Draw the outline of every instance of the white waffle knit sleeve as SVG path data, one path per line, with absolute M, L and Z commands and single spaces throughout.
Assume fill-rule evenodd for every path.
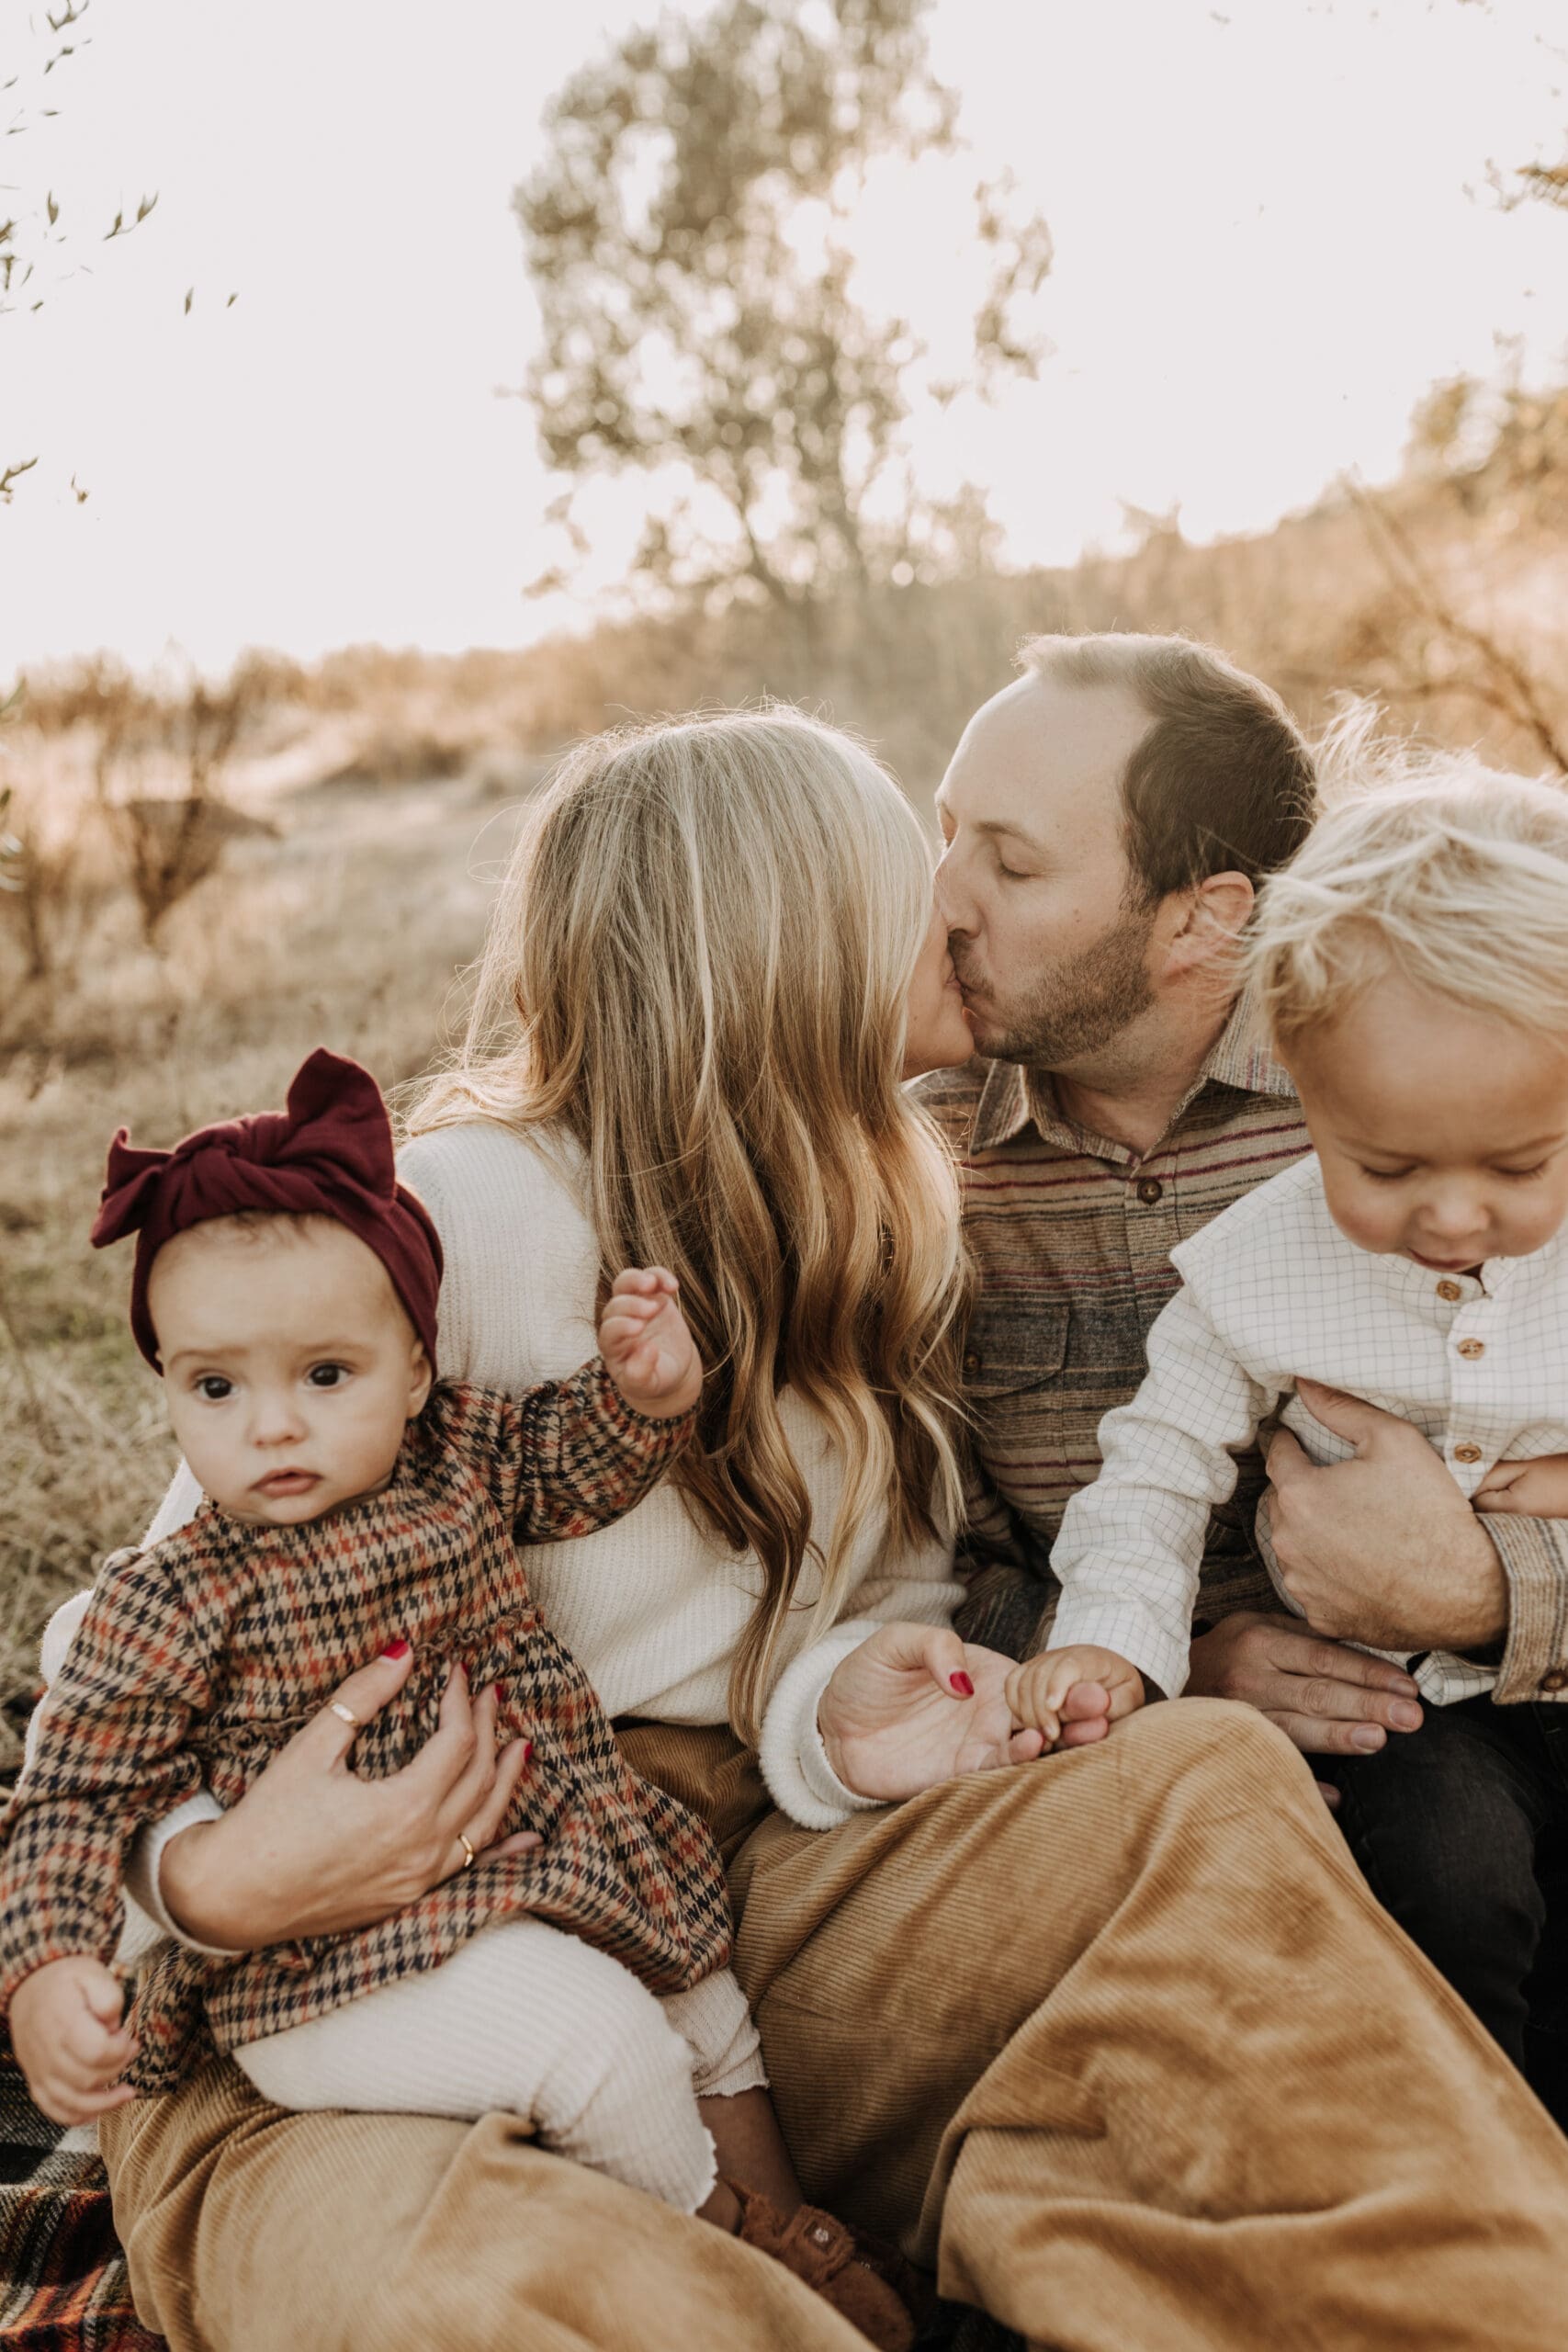
M 1164 1308 L 1148 1335 L 1148 1373 L 1133 1400 L 1105 1415 L 1099 1430 L 1103 1466 L 1097 1481 L 1073 1497 L 1052 1550 L 1052 1565 L 1064 1588 L 1051 1645 L 1095 1645 L 1122 1655 L 1168 1696 L 1177 1696 L 1187 1679 L 1191 1618 L 1211 1510 L 1232 1495 L 1238 1472 L 1235 1453 L 1248 1446 L 1276 1400 L 1237 1361 L 1186 1287 Z

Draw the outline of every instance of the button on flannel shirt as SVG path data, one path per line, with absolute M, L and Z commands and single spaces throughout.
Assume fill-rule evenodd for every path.
M 1236 1204 L 1173 1254 L 1182 1285 L 1149 1333 L 1147 1374 L 1133 1401 L 1108 1415 L 1100 1432 L 1104 1461 L 1100 1478 L 1070 1501 L 1052 1553 L 1063 1590 L 1053 1641 L 1100 1645 L 1126 1657 L 1168 1693 L 1179 1691 L 1187 1677 L 1189 1628 L 1209 1515 L 1236 1481 L 1235 1453 L 1275 1411 L 1316 1463 L 1348 1459 L 1355 1448 L 1316 1421 L 1293 1389 L 1298 1376 L 1349 1390 L 1422 1430 L 1469 1498 L 1495 1462 L 1568 1453 L 1568 1253 L 1556 1239 L 1528 1258 L 1489 1261 L 1479 1277 L 1443 1277 L 1405 1259 L 1358 1250 L 1333 1223 L 1315 1157 L 1309 1157 Z M 1424 1698 L 1443 1705 L 1490 1691 L 1495 1674 L 1450 1653 L 1432 1651 L 1412 1663 Z M 1271 1556 L 1265 1513 L 1257 1530 L 1266 1559 Z
M 0 2007 L 37 1966 L 72 1953 L 111 1959 L 121 1923 L 122 1858 L 140 1825 L 165 1815 L 204 1782 L 229 1807 L 344 1678 L 400 1635 L 412 1642 L 416 1664 L 400 1693 L 357 1732 L 353 1763 L 364 1777 L 386 1777 L 410 1759 L 434 1730 L 449 1668 L 460 1661 L 474 1690 L 499 1682 L 501 1733 L 535 1743 L 502 1835 L 536 1828 L 545 1843 L 530 1854 L 477 1862 L 376 1927 L 229 1958 L 164 1946 L 141 1979 L 134 2021 L 142 2050 L 129 2079 L 144 2095 L 169 2088 L 211 2043 L 223 2051 L 265 2038 L 438 1962 L 493 1920 L 538 1917 L 605 1950 L 660 1994 L 684 1989 L 726 1962 L 730 1940 L 728 1891 L 712 1838 L 695 1815 L 629 1770 L 595 1693 L 528 1597 L 513 1541 L 567 1540 L 606 1524 L 643 1498 L 692 1434 L 694 1415 L 658 1422 L 632 1412 L 596 1360 L 570 1377 L 513 1398 L 475 1387 L 440 1385 L 411 1431 L 385 1491 L 297 1528 L 243 1526 L 207 1502 L 188 1526 L 148 1550 L 113 1555 L 40 1713 L 39 1745 L 5 1819 L 0 1854 Z
M 1068 1502 L 1100 1470 L 1099 1426 L 1106 1412 L 1129 1401 L 1145 1376 L 1148 1331 L 1179 1284 L 1168 1253 L 1241 1197 L 1303 1156 L 1310 1143 L 1290 1077 L 1257 1042 L 1254 1017 L 1240 1001 L 1163 1137 L 1146 1155 L 1079 1128 L 1061 1114 L 1050 1077 L 982 1058 L 919 1080 L 913 1091 L 946 1134 L 961 1167 L 966 1240 L 978 1280 L 964 1361 L 966 1398 L 975 1418 L 975 1459 L 964 1551 L 972 1586 L 958 1623 L 967 1638 L 1024 1656 L 1049 1644 L 1059 1585 L 1050 1565 L 1050 1547 Z M 1529 1700 L 1568 1660 L 1568 1523 L 1496 1517 L 1485 1524 L 1509 1579 L 1511 1621 L 1495 1690 L 1498 1700 Z M 1265 1480 L 1260 1453 L 1249 1446 L 1239 1454 L 1236 1491 L 1209 1519 L 1196 1610 L 1201 1623 L 1242 1607 L 1278 1607 L 1252 1532 Z

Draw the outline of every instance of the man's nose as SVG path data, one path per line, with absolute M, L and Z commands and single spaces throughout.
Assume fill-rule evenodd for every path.
M 950 933 L 970 936 L 976 929 L 974 902 L 964 883 L 963 866 L 954 843 L 950 843 L 944 850 L 935 870 L 933 888 L 936 907 Z

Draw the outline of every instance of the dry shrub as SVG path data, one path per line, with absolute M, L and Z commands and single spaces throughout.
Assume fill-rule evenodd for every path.
M 195 794 L 175 798 L 133 797 L 117 806 L 115 816 L 127 852 L 129 880 L 140 910 L 144 940 L 152 945 L 170 911 L 217 870 L 226 845 L 237 839 L 264 835 L 276 839 L 277 829 L 219 800 Z
M 35 781 L 11 786 L 6 823 L 13 846 L 6 865 L 6 888 L 0 901 L 0 1049 L 12 1043 L 39 990 L 50 990 L 78 957 L 123 880 L 111 826 L 98 807 L 45 788 Z

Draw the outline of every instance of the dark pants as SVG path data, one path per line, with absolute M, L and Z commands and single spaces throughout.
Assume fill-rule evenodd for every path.
M 1420 1731 L 1393 1735 L 1377 1755 L 1314 1762 L 1341 1791 L 1338 1821 L 1359 1867 L 1379 1899 L 1490 2030 L 1562 2124 L 1568 2128 L 1568 1708 L 1544 1703 L 1498 1706 L 1484 1696 L 1445 1708 L 1427 1707 Z

